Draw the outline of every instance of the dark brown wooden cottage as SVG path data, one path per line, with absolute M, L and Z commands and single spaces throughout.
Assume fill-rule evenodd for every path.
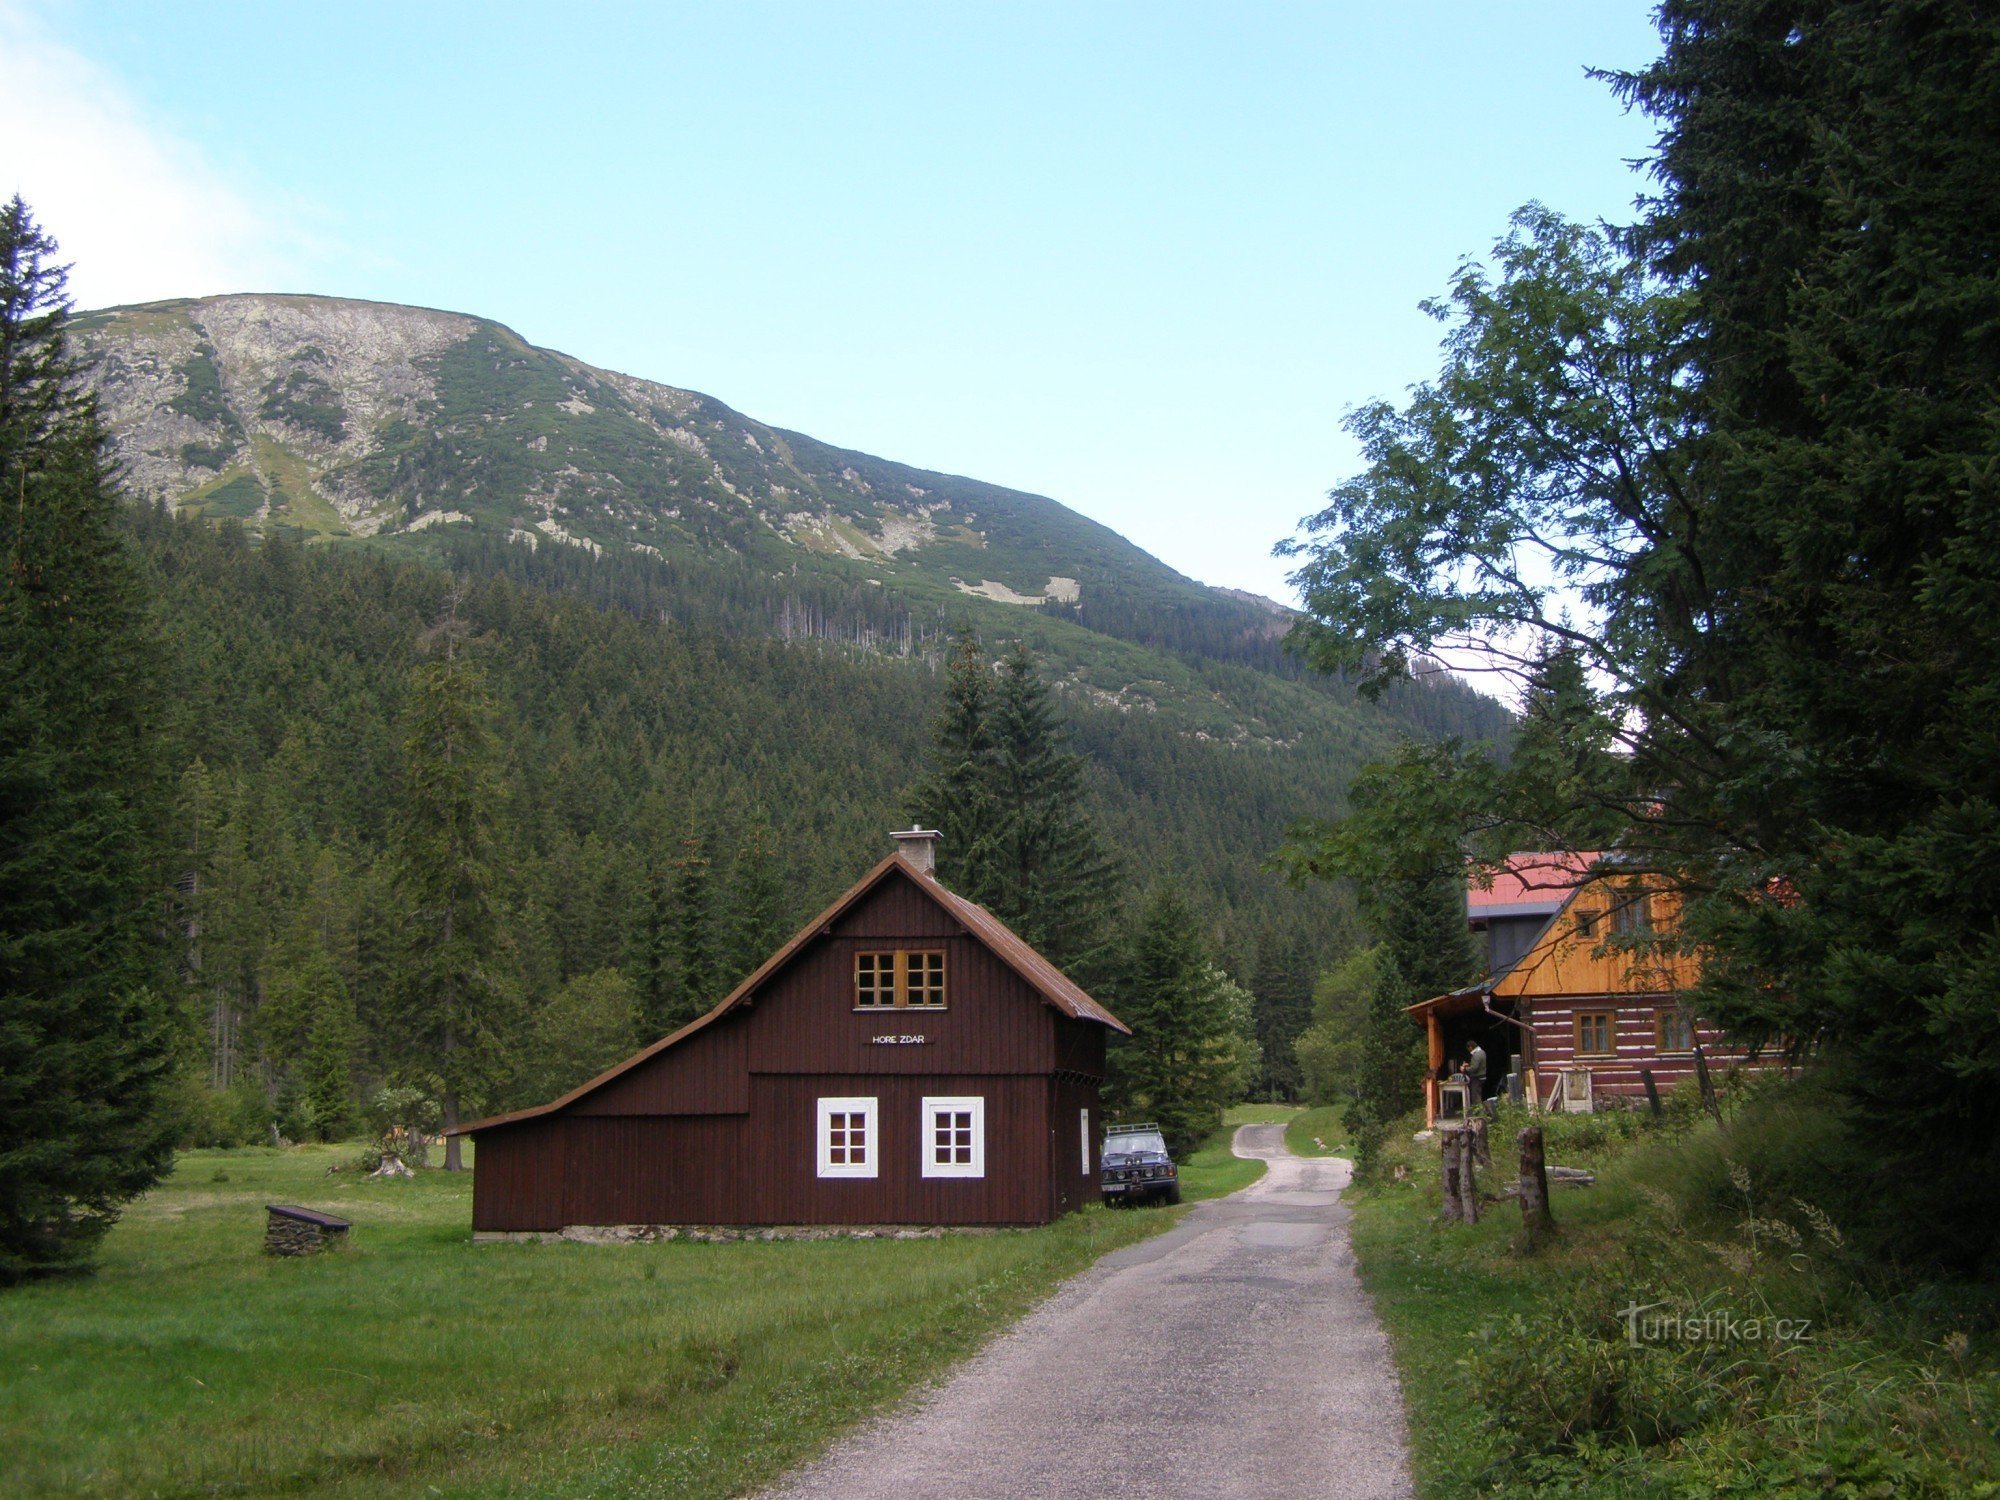
M 932 873 L 933 833 L 897 834 L 900 846 L 790 940 L 709 1013 L 552 1103 L 462 1127 L 477 1138 L 474 1231 L 546 1231 L 588 1225 L 1018 1225 L 1043 1223 L 1096 1198 L 1106 1031 L 1128 1028 L 986 910 L 944 888 Z

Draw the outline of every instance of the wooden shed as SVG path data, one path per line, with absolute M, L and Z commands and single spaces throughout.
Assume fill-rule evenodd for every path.
M 1043 1223 L 1096 1198 L 1106 1032 L 1128 1028 L 989 912 L 943 887 L 933 869 L 935 833 L 897 833 L 899 847 L 804 927 L 710 1012 L 554 1102 L 461 1127 L 478 1138 L 473 1211 L 475 1232 L 544 1231 L 603 1225 L 1022 1225 Z

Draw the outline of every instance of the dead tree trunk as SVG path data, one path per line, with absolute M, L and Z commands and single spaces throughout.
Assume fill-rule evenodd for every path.
M 1538 1126 L 1528 1126 L 1518 1136 L 1520 1191 L 1524 1241 L 1529 1250 L 1538 1249 L 1556 1230 L 1550 1207 L 1542 1129 Z
M 1483 1121 L 1475 1127 L 1469 1128 L 1462 1138 L 1461 1153 L 1461 1170 L 1459 1180 L 1460 1202 L 1460 1219 L 1467 1224 L 1477 1224 L 1480 1214 L 1476 1183 L 1476 1162 L 1484 1150 L 1484 1138 Z
M 1703 1047 L 1697 1042 L 1691 1047 L 1701 1099 L 1704 1108 L 1726 1134 L 1727 1128 L 1709 1070 Z

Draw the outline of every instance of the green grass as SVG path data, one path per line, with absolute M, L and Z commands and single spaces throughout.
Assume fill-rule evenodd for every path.
M 1287 1123 L 1299 1113 L 1298 1107 L 1290 1104 L 1247 1102 L 1228 1107 L 1224 1113 L 1224 1128 L 1230 1130 L 1244 1124 Z
M 1103 1253 L 1164 1228 L 1174 1216 L 1088 1209 L 1047 1228 L 925 1241 L 473 1247 L 469 1242 L 470 1176 L 427 1172 L 411 1183 L 326 1175 L 352 1148 L 185 1152 L 172 1178 L 134 1206 L 108 1239 L 96 1277 L 16 1289 L 0 1297 L 0 1439 L 10 1496 L 151 1494 L 734 1495 L 756 1487 L 964 1354 Z M 355 1221 L 349 1249 L 305 1260 L 272 1260 L 259 1253 L 267 1201 L 317 1206 Z
M 1294 1112 L 1287 1126 L 1286 1137 L 1287 1145 L 1295 1154 L 1306 1157 L 1350 1156 L 1352 1152 L 1341 1117 L 1343 1112 L 1338 1106 L 1323 1106 Z
M 282 509 L 287 520 L 317 537 L 345 536 L 349 530 L 336 509 L 313 487 L 313 471 L 304 460 L 266 436 L 259 434 L 252 438 L 258 461 L 273 488 L 273 512 Z
M 1804 1206 L 1774 1195 L 1754 1209 L 1766 1249 L 1755 1264 L 1742 1260 L 1743 1223 L 1724 1216 L 1684 1216 L 1671 1199 L 1678 1158 L 1710 1149 L 1710 1124 L 1651 1132 L 1628 1119 L 1548 1119 L 1548 1160 L 1597 1171 L 1597 1186 L 1553 1193 L 1558 1239 L 1533 1256 L 1519 1246 L 1520 1214 L 1513 1202 L 1490 1203 L 1476 1227 L 1441 1223 L 1437 1147 L 1411 1141 L 1414 1116 L 1391 1133 L 1382 1180 L 1351 1195 L 1357 1264 L 1390 1336 L 1400 1370 L 1419 1494 L 1429 1500 L 1475 1493 L 1524 1496 L 1553 1492 L 1619 1497 L 1707 1495 L 2000 1496 L 2000 1383 L 1988 1344 L 1915 1322 L 1902 1307 L 1870 1300 L 1840 1247 L 1816 1236 Z M 1618 1310 L 1636 1302 L 1687 1314 L 1811 1317 L 1812 1337 L 1800 1343 L 1671 1341 L 1631 1349 Z M 1513 1180 L 1516 1119 L 1502 1115 L 1484 1185 Z M 1769 1226 L 1791 1220 L 1797 1244 Z

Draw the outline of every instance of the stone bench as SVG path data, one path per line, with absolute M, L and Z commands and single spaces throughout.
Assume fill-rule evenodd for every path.
M 267 1228 L 264 1249 L 267 1254 L 289 1256 L 313 1254 L 323 1249 L 344 1244 L 351 1225 L 350 1221 L 302 1207 L 285 1205 L 267 1205 Z

